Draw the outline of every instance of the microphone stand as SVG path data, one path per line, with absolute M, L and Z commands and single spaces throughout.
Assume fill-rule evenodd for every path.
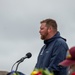
M 17 63 L 16 70 L 14 72 L 17 74 L 15 75 L 18 75 L 18 71 L 17 70 L 20 63 L 24 61 L 24 59 L 20 60 L 22 61 L 16 61 L 18 62 L 14 63 L 11 69 L 11 72 L 13 72 L 13 71 L 12 71 L 15 64 Z
M 17 72 L 18 67 L 21 62 L 22 61 L 19 61 L 16 67 L 15 73 L 16 72 Z
M 19 61 L 16 62 L 18 63 L 16 67 L 16 70 L 14 71 L 17 71 L 18 67 L 21 62 L 23 62 L 26 57 L 21 58 Z
M 17 62 L 15 62 L 12 67 L 11 70 L 12 73 L 13 68 Z
M 11 69 L 11 74 L 13 71 L 12 72 L 13 68 L 17 62 L 16 70 L 13 72 L 17 73 L 15 74 L 18 75 L 18 71 L 17 70 L 20 63 L 24 61 L 24 59 L 29 58 L 33 55 L 29 52 L 29 53 L 26 54 L 26 56 L 21 58 L 21 59 L 14 63 Z M 8 73 L 8 75 L 9 75 L 9 74 Z

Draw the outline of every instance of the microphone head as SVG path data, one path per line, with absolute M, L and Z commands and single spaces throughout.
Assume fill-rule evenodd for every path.
M 26 54 L 26 57 L 29 58 L 33 55 L 31 54 L 30 52 Z

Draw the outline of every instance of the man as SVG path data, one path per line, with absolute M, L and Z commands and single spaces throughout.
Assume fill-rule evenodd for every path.
M 66 58 L 66 59 L 59 63 L 59 65 L 66 67 L 68 67 L 68 74 L 71 75 L 75 75 L 75 46 L 74 46 L 70 48 L 68 52 L 68 54 Z
M 41 24 L 39 34 L 40 32 L 41 38 L 43 41 L 44 39 L 44 44 L 46 44 L 42 47 L 40 52 L 38 58 L 35 68 L 40 69 L 38 68 L 47 69 L 50 71 L 53 71 L 54 73 L 54 75 L 66 75 L 67 72 L 65 71 L 67 71 L 66 68 L 58 66 L 58 64 L 66 58 L 66 54 L 68 49 L 68 47 L 66 43 L 66 39 L 65 39 L 61 37 L 59 32 L 57 30 L 57 24 L 55 20 L 51 19 L 46 19 L 40 22 Z

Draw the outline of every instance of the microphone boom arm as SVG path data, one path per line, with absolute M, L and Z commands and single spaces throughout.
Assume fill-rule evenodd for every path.
M 21 61 L 17 64 L 15 72 L 17 72 L 18 67 L 21 62 Z
M 14 66 L 17 62 L 16 70 L 14 71 L 16 72 L 20 63 L 24 61 L 24 59 L 29 58 L 33 55 L 29 52 L 29 53 L 26 54 L 26 56 L 21 58 L 21 59 L 14 63 L 11 69 L 11 73 L 12 71 Z

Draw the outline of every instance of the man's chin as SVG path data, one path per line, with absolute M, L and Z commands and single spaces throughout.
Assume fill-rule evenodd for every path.
M 41 36 L 41 40 L 44 40 L 43 36 L 42 38 Z
M 43 39 L 41 38 L 41 40 L 45 40 Z

